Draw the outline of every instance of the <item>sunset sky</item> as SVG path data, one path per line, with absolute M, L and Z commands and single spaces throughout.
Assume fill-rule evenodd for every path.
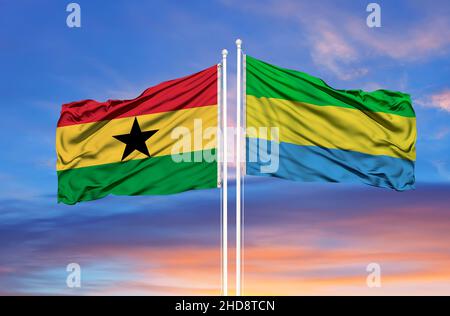
M 233 0 L 211 1 L 151 1 L 131 0 L 105 1 L 79 0 L 82 12 L 82 28 L 73 29 L 66 27 L 66 1 L 0 0 L 0 92 L 1 96 L 0 141 L 0 294 L 153 295 L 220 295 L 220 197 L 218 189 L 188 192 L 169 196 L 115 197 L 69 206 L 56 203 L 57 178 L 56 173 L 55 132 L 61 104 L 87 98 L 99 100 L 133 98 L 149 86 L 198 71 L 220 62 L 222 48 L 229 49 L 229 117 L 233 125 L 235 109 L 235 38 L 243 38 L 245 53 L 283 67 L 301 70 L 321 78 L 335 88 L 374 90 L 381 88 L 411 93 L 417 118 L 418 132 L 416 171 L 417 190 L 402 193 L 356 184 L 303 183 L 247 176 L 245 180 L 245 213 L 244 294 L 275 295 L 415 295 L 450 294 L 450 21 L 450 4 L 447 0 L 427 1 L 412 0 L 378 1 L 382 9 L 382 28 L 366 27 L 366 6 L 370 1 Z M 66 286 L 66 265 L 73 262 L 80 264 L 82 271 L 82 288 L 71 289 Z M 366 266 L 377 262 L 381 268 L 381 288 L 368 288 Z M 234 223 L 234 180 L 230 179 L 230 223 Z M 231 249 L 230 288 L 234 286 L 233 249 Z M 234 227 L 230 226 L 230 245 L 234 244 Z

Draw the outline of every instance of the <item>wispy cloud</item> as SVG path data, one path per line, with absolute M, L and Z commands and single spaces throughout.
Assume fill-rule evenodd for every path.
M 435 105 L 437 107 L 446 111 L 450 112 L 450 89 L 448 89 L 442 92 L 431 96 L 431 104 Z
M 319 4 L 303 1 L 298 1 L 284 0 L 282 1 L 266 1 L 262 3 L 259 1 L 248 1 L 243 6 L 233 1 L 223 1 L 228 5 L 233 6 L 251 12 L 273 17 L 283 21 L 291 21 L 300 29 L 305 32 L 305 41 L 297 41 L 302 50 L 306 47 L 310 47 L 310 54 L 313 61 L 317 66 L 325 68 L 342 80 L 347 80 L 364 75 L 369 71 L 366 68 L 357 66 L 361 56 L 357 49 L 346 36 L 346 34 L 338 32 L 335 23 L 332 18 L 332 14 L 324 3 Z M 323 16 L 318 15 L 319 11 Z M 283 33 L 278 35 L 283 37 Z M 285 39 L 290 41 L 293 39 Z
M 416 103 L 421 106 L 429 108 L 434 108 L 442 110 L 448 112 L 450 112 L 450 89 L 446 89 L 444 90 L 439 92 L 428 96 L 427 97 L 416 100 Z
M 361 67 L 356 69 L 352 64 L 358 61 L 360 57 L 356 49 L 341 35 L 335 31 L 335 27 L 328 22 L 318 21 L 314 27 L 315 31 L 311 32 L 310 39 L 312 43 L 312 50 L 311 57 L 315 64 L 326 68 L 342 80 L 347 80 L 367 74 L 368 70 L 369 69 Z
M 345 33 L 360 44 L 367 54 L 371 52 L 382 56 L 386 56 L 398 60 L 411 62 L 425 59 L 446 53 L 450 44 L 450 23 L 448 19 L 438 18 L 430 18 L 419 22 L 416 20 L 410 25 L 395 28 L 390 27 L 384 30 L 376 30 L 366 27 L 363 20 L 350 16 L 348 16 L 344 25 Z
M 250 13 L 257 13 L 276 18 L 280 21 L 291 21 L 305 32 L 306 47 L 302 41 L 300 49 L 310 48 L 312 61 L 319 67 L 323 67 L 342 80 L 349 80 L 366 75 L 370 70 L 370 66 L 361 66 L 378 57 L 385 57 L 404 62 L 413 62 L 427 59 L 447 53 L 450 46 L 450 20 L 437 16 L 438 12 L 434 12 L 419 20 L 415 19 L 401 25 L 396 21 L 382 14 L 384 26 L 379 29 L 366 27 L 366 15 L 356 14 L 354 10 L 347 10 L 344 6 L 340 8 L 330 1 L 313 2 L 288 0 L 276 1 L 248 1 L 243 5 L 238 4 L 237 1 L 227 0 L 225 3 Z M 361 4 L 361 12 L 364 12 L 365 6 Z

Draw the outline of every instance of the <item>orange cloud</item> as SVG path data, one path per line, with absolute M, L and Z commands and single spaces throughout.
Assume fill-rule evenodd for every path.
M 450 294 L 450 250 L 450 220 L 435 205 L 428 208 L 391 208 L 368 214 L 363 213 L 336 219 L 325 219 L 320 223 L 309 221 L 306 229 L 305 223 L 291 218 L 284 224 L 253 225 L 247 219 L 246 242 L 244 257 L 244 293 L 248 295 L 411 295 Z M 220 295 L 220 256 L 219 247 L 148 247 L 97 249 L 91 250 L 103 257 L 112 258 L 119 256 L 129 262 L 135 277 L 116 285 L 113 290 L 107 289 L 106 294 L 123 293 L 136 294 L 191 295 Z M 369 288 L 366 284 L 367 273 L 365 269 L 371 261 L 381 264 L 382 288 Z M 234 252 L 230 249 L 230 289 L 232 295 L 234 283 Z

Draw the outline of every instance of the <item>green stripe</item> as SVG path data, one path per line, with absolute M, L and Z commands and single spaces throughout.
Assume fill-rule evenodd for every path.
M 190 153 L 192 162 L 183 162 L 177 163 L 172 160 L 172 156 L 160 156 L 137 160 L 66 170 L 58 172 L 58 201 L 67 204 L 74 204 L 80 201 L 87 201 L 102 198 L 109 194 L 118 195 L 161 195 L 177 193 L 195 189 L 217 188 L 217 162 L 193 162 L 194 152 Z
M 278 67 L 246 55 L 246 94 L 259 97 L 275 98 L 308 103 L 321 106 L 337 106 L 356 109 L 363 111 L 382 112 L 394 114 L 407 117 L 415 117 L 415 113 L 412 106 L 410 96 L 404 93 L 386 90 L 379 90 L 371 92 L 365 92 L 361 90 L 336 90 L 327 85 L 323 80 L 298 71 Z

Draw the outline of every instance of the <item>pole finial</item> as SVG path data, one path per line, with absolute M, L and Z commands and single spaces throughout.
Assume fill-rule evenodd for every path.
M 225 57 L 228 55 L 228 50 L 227 49 L 223 49 L 222 52 L 222 56 Z
M 237 47 L 240 48 L 241 48 L 242 42 L 242 40 L 241 39 L 237 39 L 236 42 Z

